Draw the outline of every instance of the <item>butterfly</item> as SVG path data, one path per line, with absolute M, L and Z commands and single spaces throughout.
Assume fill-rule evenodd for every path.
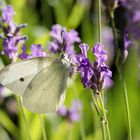
M 43 113 L 54 112 L 58 110 L 63 104 L 65 99 L 66 91 L 67 80 L 70 72 L 71 66 L 69 62 L 65 59 L 59 59 L 51 57 L 41 57 L 39 58 L 34 58 L 26 60 L 21 61 L 16 63 L 10 64 L 3 68 L 0 72 L 0 83 L 4 86 L 11 90 L 16 94 L 21 96 L 22 98 L 23 105 L 28 108 L 31 112 L 38 113 Z

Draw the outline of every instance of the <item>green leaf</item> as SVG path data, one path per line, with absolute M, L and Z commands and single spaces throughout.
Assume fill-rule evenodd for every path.
M 60 25 L 65 25 L 66 24 L 67 16 L 67 7 L 65 7 L 65 6 L 62 2 L 60 3 L 61 2 L 57 3 L 54 7 L 54 10 L 56 18 L 57 23 L 62 24 Z
M 18 138 L 19 132 L 18 128 L 16 126 L 12 121 L 7 115 L 6 113 L 1 110 L 0 111 L 0 124 L 12 135 L 16 138 Z
M 66 23 L 67 27 L 68 28 L 77 28 L 81 22 L 82 18 L 83 20 L 84 12 L 84 7 L 81 3 L 77 3 L 73 6 L 72 11 L 67 21 L 67 25 Z
M 10 139 L 6 131 L 0 126 L 0 136 L 1 140 L 10 140 Z
M 32 135 L 32 140 L 37 140 L 41 139 L 42 133 L 42 131 L 39 117 L 37 116 L 39 115 L 34 115 L 30 124 L 30 130 L 32 131 L 30 131 Z

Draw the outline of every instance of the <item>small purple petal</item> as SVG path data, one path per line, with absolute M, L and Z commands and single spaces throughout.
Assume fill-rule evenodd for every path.
M 97 60 L 99 64 L 100 64 L 104 63 L 107 59 L 106 50 L 105 52 L 104 46 L 99 44 L 100 43 L 96 43 L 92 49 L 92 51 L 96 57 L 96 62 Z
M 31 50 L 32 52 L 30 56 L 31 58 L 36 57 L 45 57 L 46 56 L 46 52 L 44 52 L 42 46 L 39 44 L 35 45 L 37 44 L 32 44 L 31 46 Z
M 63 34 L 64 40 L 65 41 L 69 43 L 70 44 L 75 44 L 73 43 L 78 42 L 79 43 L 81 41 L 79 37 L 78 36 L 78 32 L 77 32 L 74 30 L 67 31 L 65 30 Z
M 133 42 L 129 39 L 128 34 L 124 34 L 124 49 L 128 49 L 128 48 L 133 46 Z
M 51 30 L 50 34 L 52 38 L 58 40 L 58 42 L 62 44 L 63 39 L 62 38 L 62 34 L 66 29 L 58 24 L 52 26 L 52 32 Z
M 59 115 L 63 117 L 66 117 L 67 113 L 67 108 L 64 106 L 63 106 L 57 111 L 58 115 Z
M 16 43 L 12 40 L 14 39 L 4 39 L 3 42 L 3 46 L 4 48 L 2 52 L 2 55 L 6 55 L 11 59 L 15 59 L 17 56 L 17 49 L 14 44 Z
M 135 11 L 134 12 L 134 16 L 133 14 L 132 21 L 135 22 L 139 22 L 140 20 L 140 9 Z
M 87 52 L 89 48 L 89 46 L 87 44 L 83 43 L 78 46 L 81 48 L 81 52 L 84 57 L 87 57 Z
M 23 44 L 22 49 L 22 53 L 18 55 L 20 56 L 18 56 L 21 60 L 25 60 L 29 58 L 29 56 L 26 52 L 27 49 L 25 44 L 24 46 Z
M 58 46 L 56 42 L 51 42 L 49 45 L 49 51 L 55 53 L 58 51 Z
M 69 118 L 71 122 L 79 121 L 80 120 L 80 116 L 79 112 L 82 108 L 81 103 L 77 101 L 74 100 L 72 103 L 71 108 L 69 110 Z
M 7 23 L 8 24 L 10 24 L 12 21 L 13 16 L 15 13 L 12 6 L 10 5 L 8 6 L 3 9 L 2 10 L 2 17 L 3 21 Z
M 111 88 L 113 86 L 113 82 L 111 78 L 107 76 L 104 78 L 104 85 L 103 85 L 105 89 Z

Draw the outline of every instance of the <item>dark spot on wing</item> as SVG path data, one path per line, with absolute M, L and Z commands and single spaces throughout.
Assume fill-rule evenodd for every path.
M 22 76 L 19 80 L 22 82 L 24 82 L 24 78 Z

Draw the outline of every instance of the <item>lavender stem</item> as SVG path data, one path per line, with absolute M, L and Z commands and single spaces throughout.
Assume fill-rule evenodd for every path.
M 117 45 L 117 40 L 115 28 L 114 15 L 114 11 L 112 12 L 110 12 L 111 23 L 114 40 L 115 52 L 115 56 L 114 60 L 115 58 L 115 63 L 117 67 L 120 77 L 120 78 L 122 82 L 124 94 L 125 99 L 125 103 L 127 116 L 128 126 L 129 136 L 129 140 L 132 140 L 132 134 L 131 125 L 130 112 L 128 99 L 128 95 L 125 82 L 122 75 L 121 69 L 122 68 L 118 66 L 118 56 L 117 55 L 119 54 L 118 50 L 119 52 L 118 43 Z
M 25 114 L 24 109 L 22 104 L 21 97 L 19 97 L 17 98 L 18 102 L 21 112 L 21 113 L 23 117 L 23 119 L 27 129 L 28 139 L 31 140 L 31 135 L 30 134 L 29 127 Z
M 120 77 L 123 87 L 124 96 L 125 100 L 126 111 L 127 115 L 128 127 L 129 136 L 129 140 L 132 140 L 132 135 L 131 124 L 130 111 L 129 106 L 128 95 L 125 81 L 122 75 L 121 69 L 118 68 Z

